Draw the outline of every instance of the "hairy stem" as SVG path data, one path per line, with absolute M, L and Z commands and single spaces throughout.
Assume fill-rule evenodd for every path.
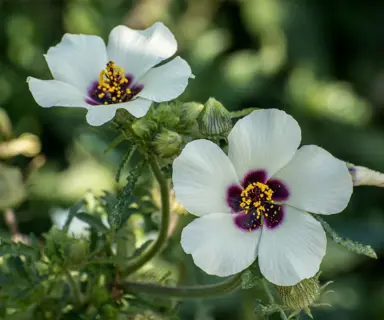
M 241 274 L 238 274 L 223 281 L 215 284 L 206 285 L 186 286 L 175 287 L 163 286 L 155 284 L 134 282 L 128 282 L 130 281 L 116 283 L 115 285 L 120 289 L 131 292 L 161 296 L 169 298 L 188 299 L 194 299 L 215 297 L 221 295 L 231 292 L 238 288 L 241 283 Z
M 269 301 L 271 304 L 275 304 L 275 300 L 272 293 L 271 293 L 268 282 L 264 279 L 262 281 L 263 287 L 268 297 Z M 285 320 L 289 320 L 288 319 L 283 309 L 281 307 L 280 309 L 280 315 L 281 319 Z
M 65 272 L 67 279 L 72 291 L 76 306 L 77 305 L 81 305 L 81 294 L 78 286 L 76 282 L 72 276 L 69 270 L 66 270 Z
M 152 259 L 155 255 L 161 251 L 167 239 L 168 228 L 170 220 L 170 210 L 169 191 L 167 182 L 162 173 L 155 159 L 149 158 L 149 163 L 155 177 L 160 186 L 161 204 L 161 223 L 159 233 L 157 238 L 155 242 L 140 256 L 129 264 L 125 270 L 125 274 L 129 275 L 139 269 L 147 262 Z
M 238 118 L 243 117 L 249 114 L 255 110 L 257 110 L 260 108 L 247 108 L 242 110 L 236 111 L 234 111 L 230 112 L 231 118 Z

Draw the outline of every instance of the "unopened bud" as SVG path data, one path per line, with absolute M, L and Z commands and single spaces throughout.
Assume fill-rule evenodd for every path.
M 159 127 L 163 127 L 172 128 L 178 125 L 180 121 L 180 119 L 178 115 L 175 111 L 176 110 L 180 107 L 181 103 L 177 101 L 174 101 L 170 102 L 164 102 L 160 104 L 151 117 L 155 122 L 159 124 Z
M 204 108 L 204 105 L 200 103 L 194 102 L 187 102 L 189 103 L 184 103 L 179 107 L 177 111 L 178 111 L 180 119 L 180 123 L 184 128 L 193 129 L 194 126 L 197 126 L 197 120 L 199 115 Z
M 160 133 L 156 135 L 155 139 L 153 144 L 154 144 L 156 151 L 161 157 L 171 157 L 178 154 L 180 152 L 182 144 L 182 139 L 180 135 L 176 132 L 171 131 L 166 129 L 163 129 Z
M 354 187 L 355 186 L 367 185 L 371 186 L 384 187 L 384 174 L 380 172 L 372 170 L 368 168 L 360 166 L 356 166 L 352 164 L 347 164 L 348 166 L 349 171 L 352 177 Z
M 69 263 L 72 265 L 78 265 L 84 262 L 88 259 L 89 251 L 89 245 L 87 242 L 80 240 L 76 240 L 76 242 L 70 245 L 69 248 Z
M 319 283 L 318 276 L 309 279 L 305 279 L 293 286 L 276 286 L 277 291 L 284 305 L 294 310 L 299 310 L 307 308 L 313 304 L 319 297 L 321 293 L 321 288 Z
M 200 132 L 204 135 L 210 136 L 225 135 L 230 131 L 232 127 L 232 123 L 231 116 L 229 112 L 220 102 L 213 98 L 210 98 L 205 104 L 204 108 L 201 112 L 198 119 L 199 127 Z
M 157 125 L 154 121 L 144 118 L 142 118 L 137 120 L 132 124 L 132 128 L 134 132 L 138 137 L 143 138 L 149 138 L 153 132 L 157 129 Z

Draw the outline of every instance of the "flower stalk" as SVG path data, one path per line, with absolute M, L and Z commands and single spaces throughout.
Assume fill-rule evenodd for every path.
M 81 294 L 78 286 L 76 282 L 72 276 L 69 270 L 66 270 L 65 273 L 66 276 L 69 284 L 71 288 L 75 302 L 75 303 L 77 306 L 81 305 Z
M 269 301 L 271 304 L 275 304 L 275 300 L 271 291 L 270 290 L 269 285 L 267 281 L 268 280 L 263 279 L 262 282 L 263 287 L 268 297 Z M 288 320 L 288 319 L 283 309 L 282 308 L 278 308 L 281 310 L 279 310 L 280 316 L 282 320 Z
M 190 299 L 211 298 L 232 292 L 240 286 L 241 282 L 241 275 L 240 273 L 223 281 L 215 284 L 196 286 L 183 286 L 177 287 L 163 286 L 155 284 L 134 282 L 120 282 L 114 285 L 120 289 L 126 291 L 132 291 L 138 293 L 162 296 L 166 296 L 170 298 L 185 299 Z
M 138 270 L 139 269 L 161 251 L 167 239 L 168 230 L 170 219 L 170 208 L 169 191 L 167 182 L 161 171 L 161 170 L 157 162 L 154 158 L 149 158 L 149 163 L 154 175 L 156 179 L 159 184 L 160 189 L 161 209 L 161 219 L 160 228 L 158 236 L 156 240 L 149 248 L 149 249 L 136 259 L 135 259 L 129 264 L 125 270 L 125 273 L 128 275 Z

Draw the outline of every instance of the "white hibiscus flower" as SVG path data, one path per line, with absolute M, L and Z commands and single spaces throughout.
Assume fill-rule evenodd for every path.
M 162 61 L 173 56 L 177 49 L 177 43 L 173 35 L 168 28 L 161 23 L 157 22 L 146 30 L 133 30 L 125 26 L 117 26 L 110 33 L 108 47 L 99 36 L 65 34 L 58 45 L 49 49 L 45 58 L 55 80 L 42 80 L 31 77 L 27 79 L 28 84 L 34 98 L 39 105 L 43 107 L 61 106 L 72 107 L 82 107 L 88 109 L 87 118 L 88 123 L 96 126 L 101 125 L 113 118 L 118 108 L 124 108 L 137 118 L 145 115 L 149 109 L 152 101 L 159 102 L 172 100 L 180 95 L 185 89 L 191 76 L 191 69 L 186 61 L 178 57 L 158 67 L 154 67 Z
M 343 210 L 348 204 L 352 191 L 352 180 L 345 163 L 337 159 L 320 147 L 311 145 L 298 148 L 301 140 L 301 131 L 297 122 L 283 111 L 273 109 L 255 111 L 248 116 L 237 122 L 228 137 L 229 147 L 228 156 L 215 144 L 207 140 L 198 140 L 188 143 L 173 165 L 173 182 L 177 198 L 188 211 L 200 217 L 183 229 L 181 240 L 182 248 L 188 253 L 192 254 L 195 264 L 209 274 L 221 276 L 226 276 L 237 273 L 251 265 L 257 257 L 262 274 L 271 282 L 281 286 L 293 285 L 304 279 L 315 275 L 326 251 L 326 236 L 321 224 L 307 212 L 322 214 L 334 214 Z

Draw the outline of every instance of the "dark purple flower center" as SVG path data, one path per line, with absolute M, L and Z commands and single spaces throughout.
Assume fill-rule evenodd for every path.
M 87 102 L 93 105 L 106 105 L 126 102 L 130 101 L 143 89 L 143 85 L 137 84 L 133 84 L 133 78 L 130 74 L 125 74 L 123 69 L 115 64 L 115 63 L 111 61 L 107 63 L 105 70 L 104 68 L 100 73 L 99 80 L 90 86 L 88 92 L 88 96 Z
M 227 191 L 227 203 L 236 215 L 234 219 L 235 224 L 240 228 L 247 231 L 251 231 L 256 229 L 265 224 L 269 228 L 273 228 L 279 225 L 282 221 L 284 217 L 284 209 L 282 205 L 276 203 L 276 201 L 285 201 L 289 196 L 289 192 L 286 186 L 279 180 L 267 180 L 267 175 L 265 171 L 261 170 L 249 172 L 242 181 L 243 188 L 237 185 L 230 186 Z

